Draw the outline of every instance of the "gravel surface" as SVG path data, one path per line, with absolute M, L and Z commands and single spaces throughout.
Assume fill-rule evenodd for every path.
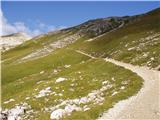
M 160 94 L 159 90 L 160 78 L 160 72 L 158 71 L 151 70 L 146 67 L 143 67 L 135 66 L 117 61 L 112 59 L 106 59 L 108 58 L 104 59 L 109 62 L 113 63 L 119 66 L 121 66 L 132 71 L 136 73 L 144 79 L 144 84 L 140 91 L 139 91 L 137 95 L 130 97 L 129 99 L 123 100 L 114 105 L 114 107 L 103 113 L 102 117 L 98 118 L 98 120 L 117 119 L 128 119 L 126 120 L 133 119 L 138 119 L 136 120 L 144 119 L 144 120 L 148 119 L 152 120 L 155 119 L 159 120 L 160 118 L 160 113 L 159 98 Z

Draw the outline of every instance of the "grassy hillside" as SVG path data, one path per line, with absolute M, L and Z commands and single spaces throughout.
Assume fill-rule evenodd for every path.
M 87 52 L 95 56 L 102 57 L 109 57 L 122 61 L 130 63 L 137 65 L 147 66 L 152 68 L 156 68 L 160 63 L 160 53 L 159 55 L 160 47 L 160 21 L 159 23 L 160 18 L 159 13 L 160 15 L 160 9 L 156 9 L 156 10 L 146 14 L 146 15 L 140 17 L 138 21 L 137 21 L 132 24 L 125 26 L 118 30 L 108 33 L 104 34 L 102 37 L 98 37 L 98 38 L 92 41 L 86 41 L 79 44 L 79 49 L 83 51 Z
M 160 28 L 159 19 L 160 9 L 156 10 L 141 16 L 140 16 L 130 23 L 126 24 L 122 27 L 118 27 L 120 23 L 116 23 L 115 28 L 111 30 L 109 29 L 102 30 L 98 35 L 92 34 L 92 22 L 94 27 L 102 27 L 100 25 L 101 20 L 96 21 L 90 21 L 82 25 L 37 37 L 18 46 L 6 52 L 2 53 L 2 105 L 3 109 L 11 109 L 18 105 L 20 106 L 27 103 L 30 107 L 26 108 L 26 113 L 20 116 L 24 119 L 39 120 L 49 120 L 51 113 L 59 109 L 63 110 L 70 108 L 74 109 L 61 117 L 65 120 L 71 120 L 75 119 L 92 120 L 97 118 L 103 112 L 111 107 L 120 100 L 125 99 L 136 94 L 139 91 L 143 84 L 143 80 L 136 74 L 128 70 L 105 61 L 104 58 L 108 57 L 137 65 L 146 65 L 152 68 L 156 68 L 160 63 Z M 84 52 L 95 56 L 95 59 L 92 58 L 77 52 L 76 50 L 84 51 Z M 89 34 L 85 34 L 80 30 L 85 28 L 87 23 L 89 32 Z M 106 22 L 102 21 L 104 26 L 109 24 Z M 27 56 L 31 56 L 29 59 L 23 59 Z M 58 48 L 54 46 L 58 44 Z
M 2 102 L 3 108 L 13 108 L 17 104 L 21 105 L 22 103 L 26 103 L 30 105 L 31 109 L 28 108 L 27 111 L 34 111 L 31 113 L 27 113 L 22 117 L 27 120 L 30 119 L 48 120 L 52 111 L 54 106 L 59 105 L 64 101 L 70 100 L 81 99 L 87 96 L 95 91 L 99 91 L 101 93 L 96 94 L 97 99 L 95 101 L 94 99 L 88 102 L 80 103 L 77 106 L 83 110 L 76 111 L 70 116 L 66 115 L 63 119 L 94 119 L 98 117 L 100 113 L 109 108 L 116 102 L 123 99 L 133 95 L 138 92 L 142 85 L 142 79 L 135 74 L 130 71 L 107 62 L 100 58 L 98 59 L 92 59 L 73 50 L 64 49 L 62 50 L 60 49 L 52 54 L 43 58 L 18 64 L 16 65 L 12 64 L 2 67 L 3 71 L 2 72 Z M 50 86 L 50 92 L 43 96 L 38 98 L 37 96 L 40 94 L 40 91 L 44 90 Z M 58 83 L 55 81 L 59 78 L 65 78 L 66 80 Z M 57 108 L 62 109 L 72 103 L 67 103 Z M 13 98 L 15 101 L 7 103 L 5 102 Z M 87 110 L 84 112 L 85 108 Z

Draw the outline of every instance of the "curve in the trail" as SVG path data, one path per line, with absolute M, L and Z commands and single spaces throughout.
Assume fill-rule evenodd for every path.
M 130 64 L 125 63 L 111 59 L 106 58 L 105 61 L 110 62 L 117 65 L 125 68 L 130 70 L 138 75 L 144 79 L 144 84 L 140 91 L 134 96 L 128 98 L 128 99 L 120 101 L 113 106 L 114 107 L 110 109 L 103 113 L 103 114 L 98 120 L 125 119 L 129 120 L 130 119 L 135 119 L 139 120 L 139 119 L 143 120 L 150 119 L 159 120 L 160 118 L 160 91 L 159 87 L 160 83 L 160 73 L 159 71 L 151 70 L 150 69 L 146 67 L 134 66 Z M 76 50 L 76 52 L 80 53 L 89 57 L 96 59 L 95 57 L 81 51 Z
M 114 107 L 103 113 L 102 118 L 101 116 L 98 120 L 124 119 L 128 119 L 126 120 L 133 119 L 158 119 L 156 120 L 160 119 L 160 106 L 159 101 L 160 93 L 159 89 L 160 77 L 160 72 L 158 71 L 150 70 L 149 68 L 145 67 L 133 66 L 133 65 L 121 62 L 111 59 L 106 58 L 105 60 L 112 63 L 130 70 L 136 73 L 144 79 L 144 84 L 142 88 L 136 95 L 129 98 L 125 100 L 123 100 L 114 105 Z

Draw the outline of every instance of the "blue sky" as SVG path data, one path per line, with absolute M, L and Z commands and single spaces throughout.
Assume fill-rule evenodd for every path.
M 160 7 L 160 2 L 129 2 L 33 2 L 29 1 L 27 2 L 2 2 L 2 8 L 3 16 L 4 16 L 7 23 L 8 24 L 14 27 L 18 27 L 17 23 L 22 26 L 25 27 L 32 33 L 32 31 L 40 31 L 36 33 L 38 34 L 48 31 L 65 27 L 68 27 L 76 25 L 91 19 L 107 17 L 112 16 L 118 16 L 133 15 L 147 12 L 153 9 Z

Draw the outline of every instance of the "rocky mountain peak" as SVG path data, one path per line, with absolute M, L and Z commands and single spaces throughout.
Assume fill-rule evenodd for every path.
M 6 51 L 18 45 L 19 45 L 28 40 L 31 39 L 31 38 L 32 37 L 27 34 L 23 32 L 18 32 L 20 33 L 15 33 L 3 36 L 0 37 L 0 41 L 1 49 L 2 51 Z

